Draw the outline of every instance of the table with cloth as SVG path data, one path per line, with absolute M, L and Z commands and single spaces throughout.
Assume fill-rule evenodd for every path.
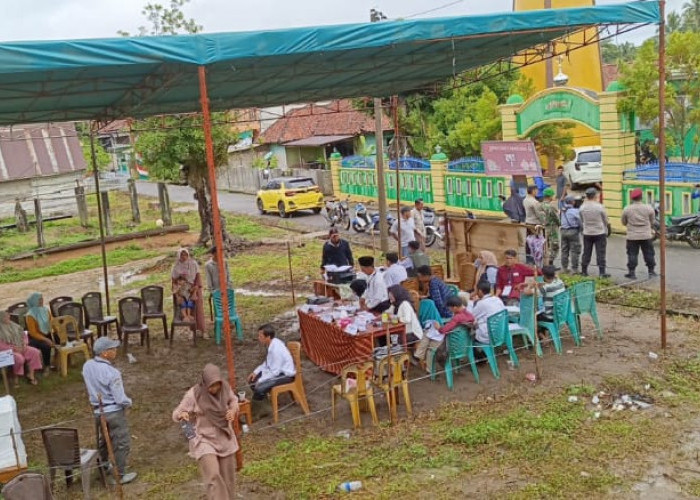
M 323 370 L 338 375 L 347 364 L 371 360 L 378 339 L 386 337 L 387 327 L 390 335 L 398 335 L 398 342 L 406 349 L 406 332 L 404 324 L 380 323 L 380 317 L 368 323 L 365 327 L 358 329 L 355 334 L 352 320 L 358 317 L 357 313 L 329 305 L 330 306 L 304 306 L 297 311 L 300 325 L 302 347 L 309 358 Z

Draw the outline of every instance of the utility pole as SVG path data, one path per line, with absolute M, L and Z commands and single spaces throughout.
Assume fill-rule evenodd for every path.
M 382 110 L 382 102 L 381 98 L 375 97 L 373 103 L 374 103 L 376 156 L 375 165 L 376 165 L 379 212 L 380 246 L 382 252 L 386 254 L 389 250 L 388 245 L 388 237 L 387 216 L 388 210 L 385 181 L 384 168 L 383 129 Z M 388 18 L 383 13 L 377 10 L 371 8 L 370 13 L 370 22 L 379 22 Z

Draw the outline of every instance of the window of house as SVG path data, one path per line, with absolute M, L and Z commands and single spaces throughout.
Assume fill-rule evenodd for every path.
M 493 197 L 493 190 L 492 183 L 491 181 L 487 181 L 486 184 L 486 188 L 487 196 L 489 199 Z
M 667 191 L 665 193 L 665 213 L 668 214 L 672 214 L 673 212 L 673 204 L 672 206 L 673 200 L 672 193 Z
M 497 194 L 500 196 L 504 196 L 504 184 L 502 181 L 498 181 L 497 184 Z
M 455 194 L 460 195 L 461 195 L 462 191 L 462 183 L 460 179 L 458 178 L 456 179 L 455 180 Z
M 447 193 L 449 194 L 453 194 L 453 178 L 449 177 L 447 179 Z
M 423 178 L 424 182 L 424 191 L 427 192 L 431 192 L 430 179 L 428 176 L 426 176 Z
M 469 179 L 463 179 L 463 191 L 465 196 L 470 197 L 472 196 L 472 181 Z
M 648 190 L 645 192 L 646 202 L 646 203 L 651 204 L 653 204 L 655 198 L 653 190 Z
M 692 213 L 691 194 L 689 193 L 683 193 L 682 196 L 682 215 L 687 215 Z
M 482 182 L 479 180 L 477 180 L 476 183 L 476 197 L 479 198 L 482 196 Z

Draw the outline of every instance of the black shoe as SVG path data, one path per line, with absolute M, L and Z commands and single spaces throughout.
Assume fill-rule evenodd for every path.
M 636 280 L 637 278 L 635 273 L 634 272 L 630 272 L 626 274 L 625 273 L 624 277 L 632 280 Z
M 649 276 L 649 278 L 653 278 L 658 277 L 658 275 L 654 270 L 650 270 L 648 274 Z
M 608 279 L 606 278 L 611 278 L 611 275 L 606 273 L 603 273 L 599 275 L 599 278 Z

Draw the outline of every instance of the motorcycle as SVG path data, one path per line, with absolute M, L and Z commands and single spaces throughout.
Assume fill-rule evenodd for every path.
M 368 230 L 371 231 L 379 231 L 379 214 L 377 213 L 369 214 L 365 205 L 361 203 L 357 203 L 355 207 L 355 217 L 351 220 L 351 225 L 354 230 L 359 233 L 363 233 Z M 387 213 L 387 223 L 388 227 L 391 227 L 395 220 L 393 216 Z
M 339 225 L 347 231 L 350 227 L 351 223 L 349 213 L 349 205 L 347 199 L 345 200 L 340 200 L 326 201 L 325 207 L 326 211 L 326 218 L 332 227 Z
M 444 248 L 446 241 L 446 229 L 445 231 L 446 219 L 443 215 L 438 218 L 437 227 L 433 222 L 430 226 L 426 225 L 426 246 L 430 247 L 437 241 L 440 247 Z M 476 219 L 473 213 L 467 210 L 464 216 L 469 219 Z M 434 213 L 432 217 L 435 217 Z
M 666 226 L 666 236 L 668 240 L 686 241 L 693 249 L 700 249 L 700 212 L 694 214 L 686 215 L 679 217 L 671 217 L 670 224 Z M 654 225 L 655 239 L 660 236 L 660 215 L 659 204 L 657 201 L 654 206 L 656 216 Z
M 439 239 L 443 239 L 436 224 L 437 217 L 433 209 L 427 207 L 423 209 L 423 221 L 425 229 L 425 246 L 430 247 Z

